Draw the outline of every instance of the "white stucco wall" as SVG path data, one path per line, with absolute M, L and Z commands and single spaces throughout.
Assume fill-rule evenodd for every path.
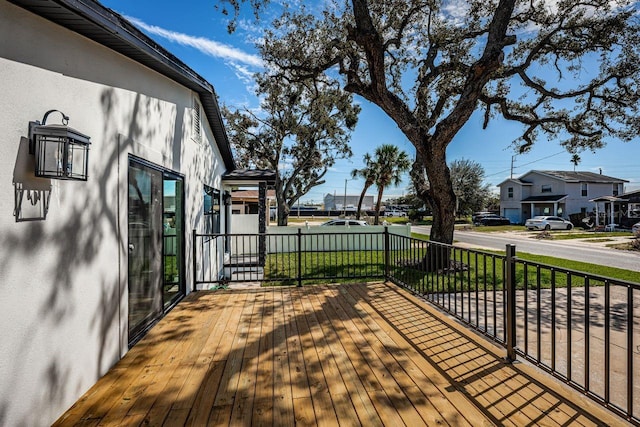
M 48 426 L 117 361 L 127 350 L 127 167 L 130 154 L 184 175 L 187 291 L 192 287 L 189 231 L 195 227 L 202 230 L 202 183 L 221 189 L 220 179 L 224 166 L 209 128 L 205 122 L 203 143 L 199 144 L 190 139 L 192 91 L 102 46 L 5 2 L 0 2 L 0 127 L 1 132 L 0 152 L 0 322 L 3 326 L 0 350 L 0 426 Z M 27 129 L 29 120 L 40 120 L 48 109 L 59 109 L 70 117 L 70 126 L 91 137 L 89 180 L 85 183 L 34 178 L 32 156 L 28 154 Z M 49 208 L 44 219 L 17 221 L 15 215 L 21 193 L 23 215 L 34 217 L 42 202 L 33 203 L 37 194 L 49 196 Z M 59 123 L 60 117 L 56 112 L 49 117 L 48 124 Z

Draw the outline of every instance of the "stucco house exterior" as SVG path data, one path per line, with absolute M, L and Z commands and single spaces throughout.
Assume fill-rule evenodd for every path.
M 193 291 L 191 232 L 229 231 L 230 189 L 239 183 L 263 184 L 262 177 L 237 174 L 212 85 L 117 14 L 93 0 L 0 0 L 0 128 L 3 137 L 0 146 L 0 288 L 0 323 L 3 329 L 0 350 L 0 426 L 49 426 L 121 358 L 138 339 L 185 295 Z M 29 122 L 42 121 L 47 115 L 46 123 L 69 132 L 65 124 L 90 141 L 88 159 L 65 151 L 47 152 L 60 174 L 50 178 L 35 174 L 35 159 L 40 151 L 31 150 Z M 82 160 L 87 174 L 78 179 L 69 172 Z M 222 267 L 225 253 L 213 253 L 207 263 Z M 76 147 L 76 139 L 64 137 L 58 147 Z M 55 140 L 39 140 L 37 148 Z
M 575 213 L 581 213 L 586 214 L 594 211 L 596 206 L 592 200 L 597 197 L 612 195 L 617 196 L 623 194 L 625 180 L 591 172 L 577 171 L 532 170 L 517 178 L 510 178 L 497 185 L 500 190 L 500 212 L 502 216 L 509 218 L 512 223 L 519 224 L 534 216 L 541 215 L 551 215 L 565 217 Z

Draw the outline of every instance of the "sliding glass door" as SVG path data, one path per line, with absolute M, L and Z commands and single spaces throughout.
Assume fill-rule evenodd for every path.
M 163 298 L 164 308 L 167 309 L 177 301 L 184 293 L 181 287 L 183 282 L 184 260 L 183 254 L 184 240 L 183 217 L 182 207 L 183 182 L 181 178 L 165 173 L 163 184 L 163 188 L 164 192 L 163 197 L 164 204 L 163 213 L 163 262 L 164 266 L 163 291 Z
M 184 237 L 183 214 L 183 181 L 181 177 L 141 161 L 130 159 L 128 174 L 128 242 L 129 342 L 133 343 L 178 300 L 184 295 Z

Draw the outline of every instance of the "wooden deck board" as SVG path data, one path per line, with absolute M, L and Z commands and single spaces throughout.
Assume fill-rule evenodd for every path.
M 282 289 L 275 289 L 274 295 L 273 343 L 274 343 L 273 355 L 274 353 L 273 366 L 274 373 L 273 382 L 273 425 L 286 427 L 295 425 L 295 418 L 293 406 L 293 397 L 291 385 L 291 379 L 290 366 L 287 342 L 286 327 L 286 310 L 285 295 Z
M 334 329 L 338 336 L 338 340 L 337 345 L 330 346 L 339 356 L 338 361 L 341 372 L 352 403 L 358 415 L 358 418 L 363 425 L 377 426 L 382 425 L 382 421 L 374 407 L 365 387 L 366 382 L 360 380 L 359 372 L 364 376 L 363 369 L 358 370 L 357 366 L 361 367 L 356 358 L 359 352 L 349 329 L 344 323 L 349 320 L 344 310 L 340 307 L 335 298 L 331 298 L 325 306 L 328 317 L 333 320 Z
M 305 312 L 305 300 L 307 296 L 303 290 L 297 290 L 293 303 L 296 314 L 296 321 L 301 339 L 301 343 L 302 355 L 305 361 L 315 416 L 317 423 L 327 423 L 331 425 L 337 425 L 338 423 L 332 401 L 329 393 L 328 386 L 323 374 L 322 367 L 322 362 L 317 352 L 311 333 L 310 319 L 312 312 L 309 313 Z
M 409 293 L 388 283 L 288 288 L 272 288 L 192 293 L 161 321 L 123 359 L 59 419 L 55 425 L 167 425 L 235 425 L 274 426 L 317 425 L 414 426 L 427 425 L 593 425 L 620 424 L 624 422 L 558 382 L 524 364 L 509 365 L 503 361 L 504 351 L 469 331 Z

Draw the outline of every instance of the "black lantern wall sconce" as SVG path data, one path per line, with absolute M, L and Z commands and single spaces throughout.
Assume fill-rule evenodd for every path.
M 50 110 L 45 113 L 41 123 L 37 121 L 29 122 L 29 153 L 35 155 L 35 176 L 63 180 L 87 181 L 88 171 L 88 157 L 90 141 L 90 137 L 83 134 L 67 126 L 69 117 L 58 110 Z M 46 125 L 48 115 L 56 111 L 62 115 L 62 125 Z

